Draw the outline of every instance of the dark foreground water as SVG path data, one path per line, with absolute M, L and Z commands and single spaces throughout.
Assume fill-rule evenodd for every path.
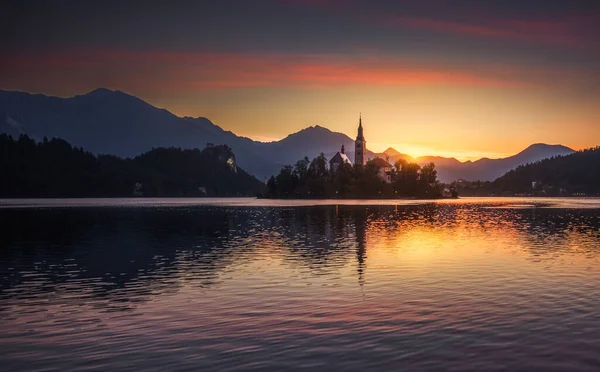
M 220 201 L 145 200 L 113 201 L 0 201 L 0 370 L 247 370 L 286 370 L 304 368 L 314 370 L 600 370 L 600 201 L 591 199 L 531 200 L 475 199 L 436 203 L 359 202 L 335 206 L 331 202 L 303 203 L 228 200 Z

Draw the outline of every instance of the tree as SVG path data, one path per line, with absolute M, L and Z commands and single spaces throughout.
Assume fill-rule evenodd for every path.
M 428 164 L 421 167 L 420 178 L 421 184 L 426 185 L 433 184 L 437 182 L 437 171 L 435 168 L 435 164 L 432 162 Z
M 314 178 L 323 177 L 327 177 L 328 173 L 327 160 L 322 152 L 318 157 L 314 158 L 310 165 L 309 169 L 310 177 Z
M 278 192 L 276 180 L 274 176 L 271 176 L 267 182 L 267 194 L 270 196 L 274 197 L 278 196 Z
M 132 159 L 123 159 L 119 157 L 106 155 L 96 156 L 61 139 L 45 139 L 38 143 L 24 134 L 16 141 L 10 136 L 0 135 L 0 197 L 38 197 L 131 196 L 136 183 L 141 183 L 145 196 L 191 196 L 200 194 L 200 187 L 204 187 L 214 196 L 226 196 L 255 195 L 264 187 L 262 183 L 239 168 L 233 169 L 226 161 L 232 153 L 224 147 L 220 148 L 227 153 L 225 158 L 202 150 L 183 150 L 176 148 L 160 148 L 151 150 Z
M 437 197 L 441 196 L 441 186 L 437 180 L 437 171 L 435 168 L 435 164 L 431 162 L 428 164 L 423 166 L 420 171 L 419 181 L 420 183 L 420 196 L 425 197 Z
M 288 197 L 292 196 L 294 191 L 298 184 L 298 178 L 295 173 L 292 166 L 288 165 L 289 166 L 284 166 L 280 172 L 276 177 L 276 182 L 279 196 Z
M 351 164 L 345 163 L 341 163 L 337 169 L 334 175 L 334 180 L 333 180 L 335 191 L 337 191 L 339 197 L 351 197 L 355 190 L 356 180 L 356 173 L 354 168 Z
M 419 185 L 420 166 L 415 163 L 409 163 L 405 161 L 396 165 L 400 165 L 399 170 L 397 167 L 396 173 L 394 178 L 393 176 L 392 186 L 395 192 L 400 196 L 417 196 L 419 191 Z
M 267 183 L 265 195 L 270 197 L 319 198 L 385 198 L 401 196 L 408 197 L 441 197 L 441 186 L 437 180 L 437 172 L 433 163 L 428 164 L 422 168 L 417 164 L 407 162 L 402 160 L 396 163 L 397 170 L 392 174 L 393 181 L 391 185 L 385 182 L 379 174 L 380 170 L 374 162 L 369 162 L 364 166 L 353 166 L 349 164 L 340 164 L 335 172 L 329 172 L 325 155 L 321 154 L 311 161 L 307 158 L 298 161 L 294 167 L 290 166 L 283 167 L 277 176 L 271 178 Z
M 296 162 L 296 164 L 294 168 L 294 171 L 296 175 L 300 181 L 305 181 L 308 176 L 308 168 L 310 164 L 310 162 L 309 158 L 305 156 L 304 158 Z
M 356 196 L 361 198 L 380 197 L 384 190 L 385 182 L 378 176 L 379 168 L 368 162 L 366 166 L 359 166 L 355 167 L 356 181 Z

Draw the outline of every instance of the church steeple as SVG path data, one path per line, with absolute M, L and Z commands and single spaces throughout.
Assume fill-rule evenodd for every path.
M 366 141 L 364 137 L 362 123 L 362 114 L 359 114 L 359 122 L 358 131 L 355 143 L 355 165 L 362 166 L 366 165 Z
M 360 112 L 359 117 L 359 123 L 358 132 L 356 140 L 362 140 L 364 141 L 363 129 L 362 124 L 362 115 Z

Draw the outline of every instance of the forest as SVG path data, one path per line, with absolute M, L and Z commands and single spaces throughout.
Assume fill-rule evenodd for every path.
M 438 182 L 435 165 L 431 163 L 422 167 L 417 164 L 400 161 L 395 164 L 395 168 L 391 173 L 391 183 L 387 183 L 378 176 L 379 169 L 371 162 L 367 162 L 366 166 L 355 166 L 348 164 L 342 164 L 335 172 L 329 169 L 326 157 L 322 154 L 311 161 L 308 157 L 300 160 L 293 166 L 284 166 L 279 173 L 268 180 L 264 197 L 269 198 L 357 198 L 361 199 L 384 198 L 441 198 L 443 194 L 443 185 Z
M 156 148 L 133 158 L 122 158 L 110 155 L 95 155 L 62 139 L 44 139 L 38 142 L 26 135 L 22 135 L 17 139 L 5 134 L 0 134 L 0 197 L 8 198 L 43 197 L 116 197 L 139 196 L 254 196 L 263 190 L 264 184 L 235 165 L 235 156 L 227 146 L 216 146 L 204 149 L 183 150 L 179 148 Z

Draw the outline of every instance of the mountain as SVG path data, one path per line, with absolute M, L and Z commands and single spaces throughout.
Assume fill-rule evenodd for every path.
M 267 143 L 262 146 L 264 151 L 285 164 L 292 164 L 299 160 L 305 156 L 312 158 L 323 152 L 327 158 L 331 158 L 344 145 L 348 154 L 353 156 L 354 142 L 351 138 L 344 134 L 330 131 L 329 129 L 316 125 L 301 130 L 301 131 L 291 134 L 279 141 Z
M 62 138 L 95 154 L 112 154 L 124 157 L 132 157 L 156 147 L 204 148 L 207 143 L 226 144 L 233 149 L 239 166 L 261 180 L 279 171 L 282 166 L 294 163 L 305 156 L 312 158 L 323 152 L 328 159 L 344 145 L 349 158 L 354 159 L 354 140 L 348 136 L 317 125 L 306 128 L 279 141 L 261 142 L 238 136 L 230 131 L 226 131 L 206 118 L 179 117 L 166 110 L 155 107 L 134 96 L 118 91 L 101 88 L 89 93 L 68 98 L 51 97 L 44 95 L 0 90 L 0 133 L 7 133 L 15 136 L 24 133 L 38 140 L 55 137 Z M 549 157 L 568 154 L 574 151 L 566 147 L 535 144 L 516 155 L 505 159 L 483 159 L 473 162 L 461 162 L 453 158 L 433 157 L 422 157 L 415 159 L 392 148 L 378 154 L 367 150 L 367 159 L 381 157 L 393 163 L 400 159 L 424 164 L 434 162 L 438 171 L 438 177 L 443 182 L 450 182 L 460 178 L 468 180 L 493 180 L 517 166 Z
M 319 126 L 310 127 L 293 134 L 279 141 L 265 143 L 238 136 L 214 124 L 206 118 L 178 117 L 166 110 L 157 108 L 133 96 L 123 92 L 100 88 L 89 93 L 68 98 L 49 97 L 44 95 L 0 90 L 0 133 L 7 133 L 16 137 L 20 134 L 27 134 L 38 140 L 55 137 L 64 139 L 77 146 L 81 146 L 95 154 L 112 154 L 125 157 L 132 157 L 156 147 L 204 148 L 207 143 L 226 144 L 232 148 L 241 167 L 261 180 L 277 172 L 283 165 L 292 164 L 305 156 L 314 157 L 323 152 L 331 156 L 344 144 L 350 151 L 354 146 L 353 140 L 344 134 L 334 132 Z
M 416 160 L 409 155 L 401 153 L 394 148 L 390 147 L 381 153 L 375 153 L 367 152 L 367 158 L 372 159 L 376 157 L 384 159 L 390 163 L 395 164 L 399 160 L 404 160 L 408 162 L 413 162 Z
M 398 151 L 394 149 L 391 147 L 390 147 L 383 152 L 383 153 L 389 156 L 401 156 L 405 154 L 402 154 Z
M 270 159 L 268 154 L 263 154 L 260 150 L 261 143 L 243 137 L 239 137 L 215 125 L 206 118 L 180 118 L 166 110 L 157 108 L 135 97 L 122 92 L 105 89 L 97 89 L 87 94 L 68 98 L 61 98 L 17 92 L 0 91 L 0 132 L 16 135 L 25 133 L 40 141 L 43 137 L 54 138 L 62 138 L 77 146 L 81 146 L 95 154 L 105 153 L 126 157 L 132 157 L 156 147 L 204 148 L 206 143 L 227 144 L 233 149 L 242 168 L 261 179 L 266 175 L 278 171 L 283 164 Z
M 574 153 L 574 150 L 561 145 L 551 145 L 538 143 L 530 146 L 516 155 L 500 159 L 491 159 L 485 158 L 472 162 L 463 163 L 463 169 L 460 170 L 460 176 L 455 179 L 461 178 L 468 180 L 494 180 L 499 177 L 518 166 L 536 162 L 540 160 L 557 156 L 562 156 Z
M 518 167 L 492 182 L 490 187 L 496 194 L 513 193 L 530 193 L 554 195 L 569 195 L 576 193 L 591 195 L 598 195 L 600 191 L 600 147 L 576 152 L 565 156 L 549 158 L 533 163 Z
M 460 162 L 454 158 L 432 157 L 423 157 L 417 158 L 417 163 L 421 164 L 426 164 L 430 162 L 434 162 L 438 171 L 438 177 L 443 182 L 450 182 L 460 179 L 471 181 L 492 181 L 518 166 L 536 162 L 543 159 L 572 154 L 574 150 L 561 145 L 533 144 L 516 155 L 505 158 L 495 159 L 483 158 L 479 160 L 475 161 Z
M 375 157 L 388 158 L 390 163 L 395 163 L 398 159 L 403 159 L 410 162 L 415 162 L 422 166 L 431 162 L 435 163 L 438 174 L 438 179 L 442 182 L 448 183 L 460 179 L 472 181 L 480 180 L 485 181 L 492 181 L 518 166 L 557 156 L 568 155 L 575 151 L 565 146 L 559 145 L 534 144 L 514 156 L 498 159 L 492 159 L 484 158 L 473 162 L 471 161 L 462 162 L 454 158 L 449 158 L 437 156 L 424 156 L 415 158 L 411 158 L 409 155 L 403 154 L 392 148 L 389 148 L 382 153 L 374 154 Z

